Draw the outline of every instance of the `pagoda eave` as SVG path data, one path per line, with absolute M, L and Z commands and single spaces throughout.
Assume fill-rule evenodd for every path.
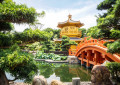
M 80 28 L 81 27 L 85 24 L 81 23 L 76 23 L 66 22 L 68 23 L 61 24 L 59 23 L 57 27 L 62 28 L 66 26 L 75 26 Z

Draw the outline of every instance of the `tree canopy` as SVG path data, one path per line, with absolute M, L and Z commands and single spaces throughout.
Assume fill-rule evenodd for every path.
M 18 79 L 31 79 L 33 73 L 34 75 L 34 72 L 37 72 L 37 67 L 32 56 L 23 52 L 20 50 L 14 48 L 14 50 L 13 51 L 9 49 L 8 50 L 6 49 L 0 49 L 0 85 L 9 85 L 9 81 L 11 80 L 8 80 L 5 73 L 6 71 L 10 73 L 12 73 L 10 74 L 16 78 L 11 81 Z M 9 30 L 11 30 L 13 26 L 11 23 L 15 23 L 20 24 L 25 23 L 29 24 L 30 23 L 34 23 L 36 20 L 38 15 L 39 15 L 34 8 L 28 8 L 26 5 L 22 4 L 17 4 L 11 0 L 0 0 L 0 31 Z M 0 36 L 3 36 L 3 41 L 8 42 L 10 38 L 6 35 L 0 33 Z M 12 46 L 18 48 L 20 47 L 17 46 Z M 27 33 L 27 31 L 24 32 Z M 34 37 L 37 38 L 37 36 Z M 0 42 L 1 44 L 1 40 Z
M 31 7 L 32 8 L 28 8 L 25 4 L 17 4 L 11 0 L 1 0 L 0 3 L 0 31 L 5 30 L 11 30 L 12 28 L 11 22 L 12 23 L 18 23 L 19 24 L 24 23 L 28 23 L 26 24 L 32 23 L 36 21 L 37 17 L 38 16 L 41 14 L 37 13 L 35 9 Z
M 98 27 L 102 29 L 114 29 L 112 28 L 116 29 L 119 29 L 120 31 L 120 0 L 104 0 L 104 1 L 100 3 L 97 7 L 98 10 L 106 10 L 107 12 L 102 15 L 100 14 L 98 19 L 97 22 Z

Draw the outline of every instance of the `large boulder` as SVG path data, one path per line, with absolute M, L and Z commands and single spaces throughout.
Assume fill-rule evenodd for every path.
M 113 85 L 110 79 L 110 73 L 108 69 L 107 68 L 107 67 L 99 65 L 95 65 L 92 70 L 91 73 L 91 79 L 92 85 Z
M 47 80 L 43 77 L 45 76 L 36 76 L 33 78 L 32 85 L 47 85 Z
M 56 80 L 52 80 L 50 85 L 66 85 L 60 81 Z

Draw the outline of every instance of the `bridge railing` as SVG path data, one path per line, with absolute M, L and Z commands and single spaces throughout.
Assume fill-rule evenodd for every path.
M 106 48 L 106 46 L 104 46 L 104 43 L 107 41 L 95 39 L 91 39 L 89 40 L 85 40 L 84 42 L 80 42 L 77 47 L 76 50 L 77 51 L 81 48 L 85 46 L 96 45 L 101 47 Z
M 83 37 L 83 40 L 77 45 L 76 49 L 71 49 L 73 50 L 69 49 L 69 55 L 75 55 L 77 51 L 81 48 L 85 46 L 95 45 L 105 48 L 107 47 L 103 45 L 105 44 L 104 43 L 108 42 L 104 40 L 94 39 L 87 40 L 86 36 L 84 39 Z

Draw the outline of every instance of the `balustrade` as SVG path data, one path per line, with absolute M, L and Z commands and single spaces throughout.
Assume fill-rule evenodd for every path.
M 107 41 L 94 39 L 87 40 L 87 37 L 85 37 L 78 45 L 76 48 L 76 52 L 70 52 L 69 55 L 77 54 L 75 53 L 81 48 L 85 46 L 96 45 L 101 47 L 106 48 L 106 46 L 104 46 L 104 43 Z M 70 54 L 71 53 L 73 54 Z

